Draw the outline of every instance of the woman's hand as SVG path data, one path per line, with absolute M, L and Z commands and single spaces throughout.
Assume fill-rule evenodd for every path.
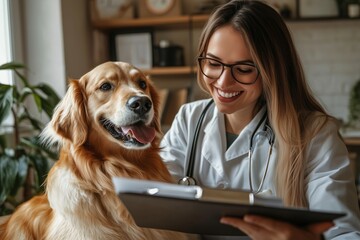
M 239 218 L 225 217 L 221 218 L 220 223 L 227 224 L 239 229 L 246 234 L 253 240 L 260 240 L 264 239 L 271 240 L 271 239 L 278 240 L 301 240 L 305 239 L 310 240 L 322 240 L 321 234 L 325 231 L 333 226 L 333 222 L 323 222 L 309 225 L 305 227 L 301 228 L 295 226 L 284 222 L 279 221 L 264 217 L 252 215 L 245 215 L 243 219 Z

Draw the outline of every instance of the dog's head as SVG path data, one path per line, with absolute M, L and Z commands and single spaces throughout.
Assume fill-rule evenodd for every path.
M 106 148 L 110 145 L 118 147 L 119 145 L 125 148 L 132 149 L 143 149 L 148 147 L 153 143 L 157 143 L 160 130 L 158 111 L 158 105 L 159 98 L 155 89 L 151 81 L 138 69 L 128 63 L 120 62 L 108 62 L 98 66 L 80 78 L 80 80 L 71 80 L 66 94 L 55 110 L 54 114 L 43 134 L 48 141 L 53 142 L 58 142 L 63 143 L 69 140 L 73 146 L 78 146 L 87 143 L 100 145 Z

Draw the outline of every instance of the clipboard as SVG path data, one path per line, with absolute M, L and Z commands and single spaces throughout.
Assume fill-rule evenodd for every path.
M 304 226 L 313 223 L 324 221 L 330 221 L 346 215 L 343 213 L 315 211 L 304 209 L 283 207 L 282 202 L 278 199 L 257 196 L 249 192 L 206 188 L 198 186 L 186 186 L 155 181 L 114 177 L 113 181 L 116 193 L 131 214 L 136 224 L 140 227 L 169 230 L 194 234 L 233 236 L 241 236 L 246 234 L 237 229 L 220 223 L 220 218 L 223 216 L 242 217 L 246 214 L 254 214 L 272 218 L 291 223 L 300 226 Z

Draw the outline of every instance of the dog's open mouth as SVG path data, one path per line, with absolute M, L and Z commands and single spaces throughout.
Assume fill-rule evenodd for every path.
M 115 139 L 123 141 L 125 145 L 130 145 L 128 144 L 142 146 L 152 142 L 155 137 L 156 132 L 154 128 L 145 125 L 141 122 L 127 126 L 121 126 L 119 127 L 109 120 L 104 118 L 103 117 L 100 121 L 103 126 Z

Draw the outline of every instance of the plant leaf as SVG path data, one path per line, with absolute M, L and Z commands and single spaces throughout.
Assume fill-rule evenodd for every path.
M 3 121 L 10 113 L 13 102 L 13 88 L 11 85 L 1 84 L 0 85 L 0 123 L 4 122 Z
M 45 152 L 50 159 L 55 160 L 59 159 L 59 150 L 58 146 L 54 145 L 51 145 L 51 146 L 41 142 L 40 136 L 36 136 L 29 139 L 35 147 L 36 146 L 40 151 L 40 149 Z
M 16 178 L 18 171 L 18 162 L 16 161 L 10 156 L 6 154 L 4 154 L 0 156 L 0 185 L 2 186 L 0 189 L 0 205 L 2 205 L 5 201 L 8 196 L 13 189 L 13 188 Z
M 29 85 L 29 84 L 24 75 L 21 74 L 18 70 L 14 69 L 14 71 L 16 74 L 20 79 L 24 85 L 24 86 L 28 87 Z
M 21 143 L 26 146 L 30 148 L 35 149 L 37 151 L 39 151 L 43 150 L 40 146 L 36 144 L 36 140 L 35 139 L 36 137 L 25 137 L 21 138 Z
M 356 82 L 352 88 L 350 93 L 349 106 L 349 125 L 355 127 L 359 127 L 360 125 L 360 80 Z
M 18 166 L 17 174 L 16 177 L 12 191 L 11 190 L 10 195 L 15 196 L 20 188 L 23 186 L 27 176 L 28 172 L 28 166 L 29 159 L 27 155 L 25 154 L 23 154 L 17 158 Z
M 6 135 L 0 135 L 0 145 L 1 149 L 0 154 L 1 155 L 3 154 L 4 150 L 7 146 L 6 139 Z
M 53 88 L 49 86 L 50 85 L 43 83 L 41 83 L 36 86 L 33 88 L 41 90 L 46 96 L 56 104 L 60 101 L 60 97 L 57 94 L 53 89 Z
M 23 113 L 19 117 L 19 122 L 24 122 L 22 121 L 26 120 L 30 122 L 32 127 L 36 130 L 40 131 L 44 128 L 43 127 L 44 124 L 40 121 L 39 120 L 32 117 L 27 109 L 25 108 Z
M 40 113 L 44 111 L 51 117 L 54 108 L 60 99 L 52 88 L 46 84 L 31 85 L 21 71 L 24 67 L 24 65 L 12 62 L 0 65 L 0 70 L 11 70 L 15 72 L 16 76 L 16 84 L 12 85 L 0 85 L 0 119 L 4 119 L 4 115 L 10 115 L 13 109 L 14 115 L 14 125 L 15 133 L 19 132 L 20 128 L 24 127 L 28 130 L 31 137 L 27 138 L 20 137 L 20 143 L 17 142 L 15 148 L 6 148 L 7 144 L 6 139 L 1 143 L 0 152 L 0 213 L 12 211 L 12 207 L 16 207 L 18 203 L 25 200 L 21 198 L 19 199 L 11 195 L 11 193 L 15 194 L 20 186 L 23 186 L 26 180 L 29 167 L 34 171 L 34 178 L 36 191 L 42 188 L 43 183 L 49 170 L 49 167 L 52 163 L 51 159 L 57 159 L 57 152 L 52 150 L 56 149 L 52 146 L 42 145 L 38 140 L 38 130 L 43 129 L 43 122 L 38 120 L 37 115 L 33 115 L 27 106 L 28 101 L 34 101 Z M 3 106 L 11 106 L 6 108 Z
M 47 100 L 48 99 L 41 98 L 42 104 L 42 108 L 43 110 L 50 119 L 52 115 L 55 107 L 57 105 L 53 103 L 52 102 Z
M 42 143 L 39 136 L 35 136 L 31 137 L 25 137 L 21 139 L 21 142 L 25 145 L 34 149 L 45 152 L 48 157 L 53 160 L 57 160 L 58 158 L 58 147 L 56 146 L 50 146 Z
M 19 95 L 19 102 L 24 102 L 27 96 L 31 95 L 32 93 L 33 95 L 33 90 L 29 87 L 24 87 L 21 91 Z
M 35 186 L 38 193 L 41 189 L 42 190 L 44 189 L 41 187 L 45 181 L 46 178 L 50 168 L 50 166 L 47 158 L 40 154 L 32 154 L 34 155 L 29 155 L 31 162 L 32 160 L 33 165 L 36 170 L 36 177 Z
M 0 65 L 0 70 L 7 70 L 22 69 L 26 67 L 22 64 L 14 62 L 10 62 Z
M 42 110 L 42 101 L 40 96 L 36 94 L 33 94 L 34 101 L 37 107 L 39 112 L 43 111 Z
M 45 84 L 40 84 L 34 87 L 36 90 L 40 90 L 43 94 L 39 94 L 40 97 L 42 102 L 42 110 L 46 113 L 49 118 L 51 118 L 54 109 L 59 102 L 60 100 L 59 96 L 56 93 L 49 85 Z

